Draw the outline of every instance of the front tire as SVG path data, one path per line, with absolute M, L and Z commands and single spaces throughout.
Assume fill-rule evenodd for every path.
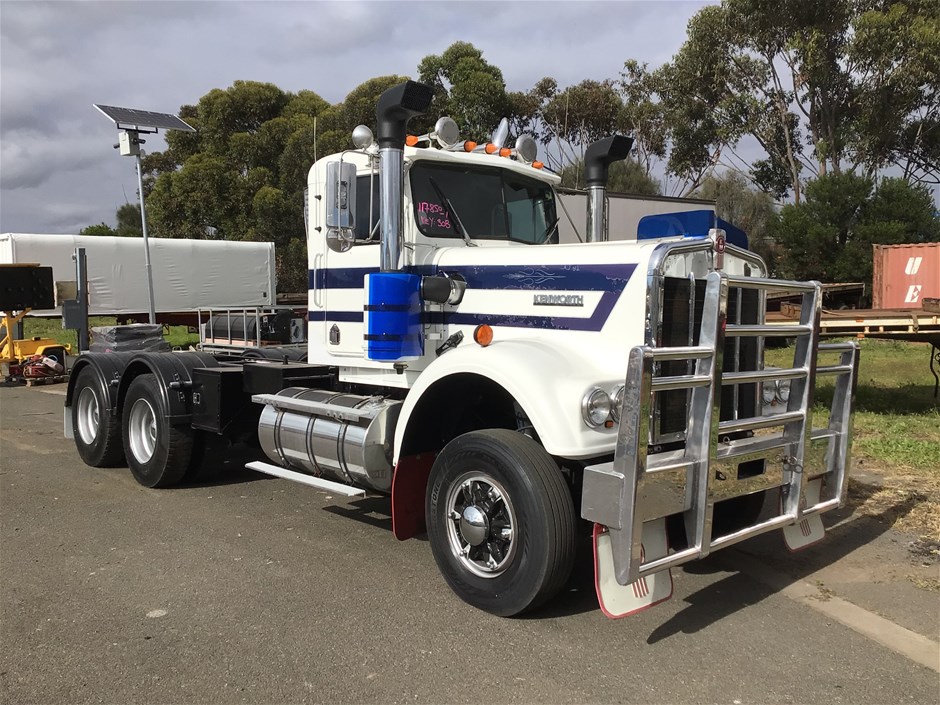
M 130 383 L 123 405 L 123 444 L 127 461 L 133 475 L 140 484 L 152 488 L 161 488 L 178 484 L 188 469 L 193 447 L 193 429 L 187 425 L 170 425 L 165 402 L 153 374 L 141 374 Z
M 118 419 L 110 414 L 108 407 L 107 393 L 103 388 L 93 368 L 85 365 L 79 372 L 73 391 L 73 401 L 71 407 L 71 420 L 73 434 L 77 450 L 81 458 L 87 465 L 98 468 L 120 466 L 125 462 L 121 439 L 121 427 Z
M 465 602 L 499 616 L 514 616 L 545 603 L 561 589 L 569 577 L 576 552 L 576 517 L 570 491 L 556 463 L 537 442 L 520 433 L 502 429 L 470 432 L 451 441 L 438 456 L 430 474 L 426 504 L 428 535 L 435 561 L 449 586 Z

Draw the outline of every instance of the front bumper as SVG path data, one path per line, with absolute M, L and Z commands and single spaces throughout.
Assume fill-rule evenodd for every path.
M 858 346 L 854 343 L 819 344 L 821 293 L 820 284 L 734 276 L 712 271 L 708 276 L 698 345 L 675 347 L 636 346 L 631 350 L 618 440 L 614 460 L 584 468 L 581 516 L 609 529 L 617 582 L 624 586 L 653 573 L 703 557 L 711 552 L 768 531 L 793 524 L 842 505 L 846 496 L 854 393 L 858 366 Z M 745 289 L 799 291 L 804 296 L 800 323 L 784 325 L 727 324 L 728 286 Z M 755 371 L 721 372 L 725 337 L 796 338 L 793 367 Z M 719 420 L 722 386 L 760 383 L 777 380 L 790 380 L 790 394 L 786 409 L 775 415 Z M 713 514 L 717 501 L 779 488 L 781 500 L 774 516 L 725 535 L 713 536 Z M 684 448 L 670 452 L 650 453 L 656 393 L 669 390 L 687 390 L 688 400 Z M 689 547 L 646 561 L 642 545 L 643 523 L 678 514 L 683 515 Z M 835 386 L 825 426 L 812 427 L 816 377 L 823 375 L 836 376 Z M 693 374 L 659 376 L 660 361 L 693 360 Z M 762 463 L 762 472 L 741 472 L 742 463 L 753 469 L 754 462 Z

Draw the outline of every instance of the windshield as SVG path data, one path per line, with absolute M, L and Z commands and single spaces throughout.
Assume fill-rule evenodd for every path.
M 543 243 L 552 232 L 557 219 L 554 193 L 549 184 L 502 168 L 443 164 L 418 161 L 410 169 L 411 195 L 419 230 L 428 237 L 463 238 L 462 227 L 472 239 L 507 239 L 534 244 Z

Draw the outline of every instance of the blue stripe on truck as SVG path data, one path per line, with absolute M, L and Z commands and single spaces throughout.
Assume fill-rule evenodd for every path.
M 555 330 L 598 331 L 602 329 L 637 266 L 629 264 L 550 265 L 476 265 L 440 268 L 436 266 L 409 267 L 404 270 L 411 274 L 432 275 L 444 271 L 451 275 L 462 275 L 470 289 L 552 291 L 599 291 L 603 293 L 591 317 L 549 316 L 514 314 L 490 314 L 454 311 L 444 313 L 443 324 L 466 325 L 488 324 L 495 326 L 525 327 Z M 363 289 L 366 275 L 380 270 L 362 267 L 356 268 L 309 270 L 308 279 L 311 289 Z M 363 322 L 363 311 L 308 311 L 309 321 Z M 437 312 L 425 312 L 425 315 L 441 315 Z

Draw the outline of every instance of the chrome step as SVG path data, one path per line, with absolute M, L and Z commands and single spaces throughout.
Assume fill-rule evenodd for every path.
M 259 461 L 249 462 L 245 467 L 252 470 L 284 479 L 303 484 L 339 495 L 350 497 L 362 497 L 366 495 L 365 490 L 340 483 L 293 471 L 279 466 Z

